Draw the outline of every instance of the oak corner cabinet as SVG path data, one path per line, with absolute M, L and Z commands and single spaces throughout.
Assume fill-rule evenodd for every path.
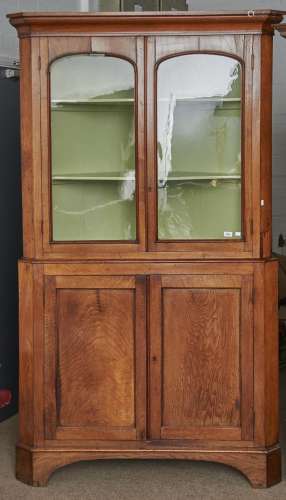
M 56 468 L 81 460 L 119 458 L 204 460 L 225 463 L 241 471 L 255 487 L 268 487 L 280 481 L 281 461 L 278 432 L 277 262 L 271 258 L 271 135 L 272 45 L 273 31 L 282 19 L 282 12 L 261 10 L 248 12 L 92 13 L 17 13 L 9 16 L 20 37 L 21 69 L 21 115 L 24 255 L 19 264 L 20 288 L 20 427 L 17 451 L 17 478 L 31 485 L 42 486 Z

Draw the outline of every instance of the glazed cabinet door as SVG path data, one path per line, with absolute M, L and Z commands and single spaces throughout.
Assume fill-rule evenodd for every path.
M 253 311 L 252 296 L 253 284 L 251 275 L 198 275 L 158 276 L 151 277 L 150 388 L 150 433 L 152 439 L 162 439 L 236 441 L 253 441 Z
M 145 343 L 145 277 L 129 276 L 45 276 L 45 439 L 50 440 L 139 440 L 145 437 L 145 383 L 146 348 Z
M 150 250 L 168 252 L 189 252 L 191 258 L 229 257 L 233 256 L 245 258 L 259 256 L 259 203 L 257 199 L 259 182 L 256 150 L 252 146 L 256 131 L 252 118 L 252 111 L 255 100 L 253 45 L 253 37 L 242 35 L 208 35 L 202 36 L 162 36 L 148 39 L 148 83 L 147 87 L 148 113 L 148 238 Z
M 78 257 L 90 258 L 145 250 L 145 216 L 144 181 L 145 177 L 144 138 L 144 46 L 142 37 L 52 37 L 41 40 L 41 124 L 42 146 L 43 240 L 43 252 L 45 256 Z

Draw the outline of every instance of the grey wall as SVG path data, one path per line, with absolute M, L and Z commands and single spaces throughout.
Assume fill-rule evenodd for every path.
M 283 233 L 286 237 L 286 63 L 286 40 L 276 35 L 274 41 L 274 66 L 273 129 L 273 249 L 277 251 L 278 234 Z M 15 31 L 8 23 L 5 17 L 7 12 L 23 10 L 78 10 L 85 9 L 89 5 L 91 10 L 117 10 L 119 0 L 0 0 L 0 56 L 18 57 L 18 44 Z M 232 0 L 190 0 L 190 5 L 193 10 L 225 10 L 267 8 L 286 10 L 286 0 L 242 0 L 238 1 Z

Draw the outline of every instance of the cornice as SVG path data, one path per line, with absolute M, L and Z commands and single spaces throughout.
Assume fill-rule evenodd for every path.
M 72 34 L 88 32 L 93 33 L 104 32 L 137 33 L 168 32 L 177 30 L 195 32 L 238 32 L 273 33 L 274 29 L 282 20 L 286 12 L 271 10 L 258 10 L 254 11 L 231 11 L 209 12 L 204 11 L 182 12 L 126 12 L 111 12 L 107 13 L 101 12 L 86 13 L 78 12 L 24 12 L 9 14 L 10 23 L 18 30 L 19 36 L 37 36 L 53 34 Z

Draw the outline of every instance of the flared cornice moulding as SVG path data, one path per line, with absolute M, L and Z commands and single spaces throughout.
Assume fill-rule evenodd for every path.
M 101 12 L 86 13 L 72 12 L 27 12 L 8 14 L 9 22 L 17 29 L 20 37 L 35 36 L 42 36 L 53 33 L 70 35 L 80 33 L 107 33 L 111 32 L 126 33 L 146 33 L 171 32 L 179 29 L 191 33 L 207 32 L 254 33 L 265 33 L 272 34 L 275 28 L 282 20 L 286 12 L 273 10 L 251 10 L 249 11 L 211 11 L 163 12 L 111 12 L 107 13 Z

